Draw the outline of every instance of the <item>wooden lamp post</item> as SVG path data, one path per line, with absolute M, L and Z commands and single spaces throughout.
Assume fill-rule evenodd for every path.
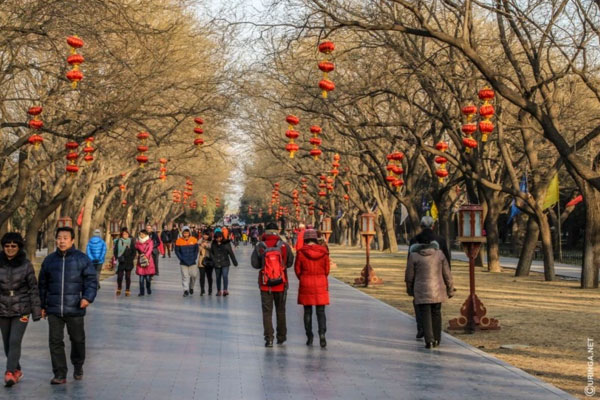
M 115 239 L 120 235 L 120 224 L 118 220 L 111 220 L 110 223 L 110 233 L 112 238 Z
M 329 217 L 324 217 L 321 222 L 319 231 L 318 233 L 325 238 L 325 243 L 329 243 L 329 239 L 331 235 L 332 231 L 331 226 L 331 218 Z
M 499 320 L 485 316 L 487 311 L 475 292 L 475 272 L 474 274 L 475 260 L 481 247 L 487 240 L 483 233 L 483 206 L 473 204 L 462 206 L 459 210 L 459 231 L 460 235 L 458 239 L 469 259 L 470 294 L 463 304 L 460 311 L 461 316 L 450 320 L 448 329 L 459 330 L 464 329 L 467 333 L 472 333 L 477 330 L 495 330 L 500 329 Z
M 375 228 L 375 219 L 376 215 L 371 213 L 365 213 L 361 215 L 360 223 L 361 229 L 361 235 L 364 237 L 366 246 L 366 264 L 361 272 L 361 276 L 355 279 L 355 285 L 363 285 L 366 287 L 370 284 L 383 284 L 382 280 L 376 276 L 374 271 L 370 264 L 370 245 L 372 239 L 376 233 Z

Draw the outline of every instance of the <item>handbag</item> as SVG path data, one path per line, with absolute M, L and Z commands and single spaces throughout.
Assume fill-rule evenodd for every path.
M 145 254 L 140 254 L 138 258 L 138 263 L 141 268 L 147 268 L 149 265 L 149 261 Z
M 205 256 L 202 261 L 202 266 L 207 267 L 209 268 L 214 267 L 214 262 L 210 256 Z

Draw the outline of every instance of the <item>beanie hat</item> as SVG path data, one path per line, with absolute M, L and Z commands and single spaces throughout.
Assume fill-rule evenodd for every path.
M 188 226 L 184 226 L 182 230 L 183 231 L 187 231 L 185 230 L 190 231 L 190 227 Z
M 95 229 L 93 232 L 93 236 L 101 236 L 101 232 L 100 229 Z
M 318 239 L 318 235 L 316 230 L 312 229 L 306 229 L 304 233 L 304 240 L 307 240 L 312 239 L 316 240 Z

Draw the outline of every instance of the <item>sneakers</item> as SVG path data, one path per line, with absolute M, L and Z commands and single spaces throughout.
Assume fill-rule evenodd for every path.
M 120 296 L 122 292 L 122 291 L 121 289 L 117 289 L 116 292 L 116 296 Z
M 186 289 L 183 293 L 183 297 L 188 297 L 189 295 L 189 293 Z
M 228 296 L 229 294 L 228 290 L 224 290 L 223 292 L 223 296 Z
M 21 370 L 17 370 L 13 372 L 13 374 L 15 378 L 17 383 L 22 379 L 24 375 Z
M 84 375 L 83 370 L 80 366 L 79 368 L 75 368 L 75 370 L 73 376 L 75 380 L 82 380 Z
M 66 384 L 67 382 L 66 378 L 61 378 L 55 377 L 50 380 L 51 385 L 55 385 Z
M 204 290 L 201 290 L 200 296 L 202 296 L 206 293 L 205 292 Z
M 274 347 L 273 346 L 273 340 L 271 339 L 266 339 L 265 342 L 265 347 L 270 348 Z
M 277 344 L 280 345 L 284 344 L 286 340 L 286 338 L 279 339 L 278 337 L 277 342 Z
M 307 338 L 306 345 L 308 346 L 312 346 L 313 342 L 314 335 L 313 337 L 312 333 L 309 337 L 308 335 Z
M 125 292 L 125 296 L 128 297 L 131 295 L 131 291 L 130 290 L 126 290 Z
M 6 371 L 4 379 L 6 388 L 7 387 L 10 387 L 17 383 L 17 380 L 12 372 L 8 371 Z
M 194 289 L 190 288 L 189 293 L 191 295 L 193 295 L 193 290 Z
M 325 339 L 325 334 L 319 334 L 320 340 L 320 345 L 323 349 L 324 348 L 327 346 L 326 337 Z

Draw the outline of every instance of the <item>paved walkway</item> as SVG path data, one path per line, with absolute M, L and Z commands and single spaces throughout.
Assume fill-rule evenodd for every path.
M 226 298 L 211 296 L 182 298 L 179 270 L 174 260 L 162 259 L 161 274 L 155 281 L 152 297 L 114 297 L 114 277 L 104 281 L 97 301 L 90 307 L 86 323 L 88 353 L 83 381 L 72 381 L 70 369 L 68 385 L 50 386 L 51 368 L 47 343 L 48 330 L 46 321 L 31 324 L 24 340 L 22 363 L 26 379 L 11 389 L 0 388 L 0 398 L 13 400 L 24 399 L 204 399 L 260 400 L 267 399 L 369 399 L 487 399 L 572 399 L 569 395 L 444 333 L 441 348 L 426 350 L 422 342 L 416 341 L 414 321 L 411 317 L 334 279 L 330 283 L 333 304 L 328 309 L 328 348 L 306 347 L 300 306 L 296 305 L 297 281 L 292 279 L 288 302 L 288 342 L 270 349 L 264 348 L 256 272 L 249 267 L 250 247 L 237 249 L 241 266 L 230 271 L 231 295 Z
M 566 278 L 580 280 L 581 276 L 581 266 L 572 265 L 555 262 L 555 274 Z M 501 267 L 516 270 L 519 259 L 514 257 L 507 257 L 501 256 L 500 261 Z M 457 250 L 452 250 L 452 259 L 461 261 L 468 262 L 468 258 L 463 251 Z M 531 267 L 531 271 L 535 272 L 544 273 L 544 268 L 543 261 L 534 260 Z M 398 245 L 399 250 L 407 252 L 408 250 L 408 245 Z

